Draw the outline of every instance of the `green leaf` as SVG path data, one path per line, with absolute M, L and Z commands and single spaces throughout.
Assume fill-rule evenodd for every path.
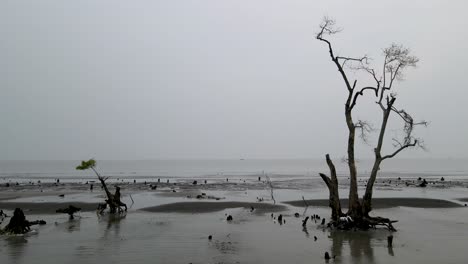
M 88 169 L 93 168 L 96 166 L 96 161 L 93 159 L 91 159 L 87 161 L 81 161 L 81 164 L 76 167 L 76 170 L 84 170 Z

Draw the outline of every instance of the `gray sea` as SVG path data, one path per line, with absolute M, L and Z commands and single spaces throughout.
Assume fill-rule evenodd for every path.
M 267 174 L 273 177 L 300 177 L 316 175 L 320 172 L 329 172 L 325 160 L 310 159 L 239 159 L 237 160 L 97 160 L 97 166 L 101 174 L 112 177 L 135 178 L 150 178 L 157 177 L 182 178 L 240 176 L 252 176 Z M 74 168 L 81 162 L 77 160 L 16 160 L 10 161 L 0 160 L 0 177 L 4 178 L 29 179 L 81 179 L 94 176 L 88 171 L 78 171 Z M 423 175 L 464 177 L 468 175 L 468 160 L 462 159 L 396 159 L 385 162 L 381 167 L 381 173 L 386 176 L 405 175 Z M 360 175 L 366 176 L 372 168 L 372 160 L 359 160 L 358 165 Z M 335 162 L 339 176 L 347 176 L 347 169 L 344 161 L 339 160 Z
M 206 178 L 210 179 L 236 177 L 255 177 L 263 175 L 267 175 L 274 179 L 300 179 L 318 177 L 319 172 L 329 173 L 325 160 L 313 159 L 277 159 L 273 160 L 263 159 L 234 159 L 232 160 L 106 160 L 98 160 L 97 169 L 101 174 L 116 179 L 137 179 L 172 178 L 187 179 Z M 77 171 L 75 168 L 80 161 L 65 160 L 49 161 L 0 161 L 0 176 L 1 180 L 22 181 L 32 181 L 36 180 L 51 181 L 58 179 L 69 181 L 80 181 L 95 178 L 91 171 Z M 385 162 L 381 167 L 380 177 L 435 177 L 464 178 L 468 176 L 468 160 L 456 159 L 396 159 Z M 372 160 L 359 160 L 358 165 L 358 175 L 366 178 L 372 167 Z M 347 169 L 344 161 L 337 160 L 335 164 L 340 177 L 347 177 Z

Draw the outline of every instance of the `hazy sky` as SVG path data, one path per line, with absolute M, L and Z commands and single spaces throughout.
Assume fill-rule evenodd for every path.
M 393 42 L 401 43 L 410 48 L 420 59 L 419 67 L 405 72 L 406 80 L 396 85 L 398 96 L 397 105 L 402 106 L 418 119 L 425 119 L 431 122 L 427 129 L 418 129 L 416 134 L 424 139 L 429 151 L 407 151 L 403 157 L 468 157 L 468 118 L 467 101 L 468 22 L 466 1 L 413 1 L 403 0 L 381 1 L 208 0 L 188 1 L 94 1 L 4 0 L 0 4 L 0 159 L 84 159 L 90 157 L 102 159 L 231 158 L 318 158 L 329 152 L 335 157 L 343 157 L 346 149 L 346 128 L 343 116 L 345 88 L 323 44 L 314 38 L 323 15 L 333 16 L 344 31 L 333 39 L 337 52 L 342 55 L 355 56 L 370 55 L 378 68 L 382 49 Z M 380 114 L 372 100 L 359 108 L 356 117 L 368 120 L 377 127 Z M 359 157 L 370 157 L 373 149 L 361 144 Z M 396 136 L 399 126 L 395 121 L 388 132 L 389 138 Z

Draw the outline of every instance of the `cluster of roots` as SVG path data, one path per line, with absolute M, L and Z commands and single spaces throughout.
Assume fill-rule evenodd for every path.
M 379 217 L 364 217 L 357 219 L 353 219 L 345 217 L 340 217 L 339 219 L 333 220 L 327 224 L 327 227 L 336 229 L 341 230 L 364 230 L 375 229 L 379 226 L 384 226 L 389 230 L 393 232 L 397 231 L 392 224 L 399 221 L 395 220 L 391 220 L 387 218 Z

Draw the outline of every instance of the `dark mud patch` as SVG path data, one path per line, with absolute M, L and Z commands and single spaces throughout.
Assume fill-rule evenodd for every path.
M 234 201 L 230 202 L 180 202 L 144 208 L 140 210 L 151 212 L 178 213 L 206 213 L 220 211 L 225 209 L 234 208 L 244 208 L 250 210 L 252 206 L 254 208 L 253 213 L 260 214 L 283 211 L 286 210 L 286 206 L 282 205 L 278 205 L 263 203 L 259 203 L 237 202 Z
M 407 207 L 424 208 L 453 208 L 460 207 L 463 206 L 457 203 L 445 200 L 438 199 L 420 198 L 374 198 L 372 203 L 373 209 L 389 208 L 403 206 Z M 305 200 L 309 206 L 317 206 L 328 207 L 329 203 L 328 199 L 318 199 L 314 200 Z M 304 207 L 304 200 L 296 200 L 294 201 L 288 201 L 283 203 L 298 207 Z M 341 204 L 342 208 L 348 208 L 348 199 L 341 199 Z
M 96 210 L 98 203 L 84 203 L 80 202 L 60 203 L 45 202 L 45 203 L 21 202 L 0 202 L 0 209 L 7 210 L 13 210 L 16 208 L 20 208 L 27 214 L 56 214 L 56 210 L 61 208 L 65 208 L 71 205 L 76 207 L 81 208 L 81 211 L 92 211 Z

